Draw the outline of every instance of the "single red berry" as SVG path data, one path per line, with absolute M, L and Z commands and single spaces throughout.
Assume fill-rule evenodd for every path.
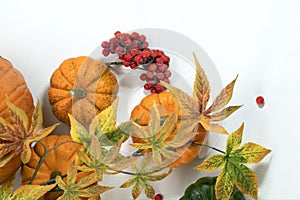
M 148 70 L 152 72 L 155 72 L 157 69 L 157 65 L 155 63 L 151 63 L 148 67 Z
M 156 78 L 159 80 L 163 80 L 165 78 L 164 73 L 160 72 L 156 74 Z
M 170 82 L 168 78 L 165 78 L 161 81 L 165 81 L 163 82 L 169 83 Z
M 130 66 L 131 62 L 125 61 L 123 61 L 123 65 L 126 67 Z
M 154 87 L 150 89 L 150 91 L 152 94 L 157 93 L 158 93 L 156 89 Z
M 154 200 L 163 200 L 163 196 L 161 194 L 157 194 L 154 196 Z
M 109 55 L 110 53 L 110 51 L 106 49 L 104 49 L 103 48 L 102 53 L 105 57 Z
M 144 35 L 140 35 L 139 38 L 140 40 L 145 41 L 146 40 L 146 36 Z
M 169 63 L 170 59 L 168 56 L 164 55 L 162 55 L 161 58 L 162 58 L 164 63 L 167 64 Z
M 118 47 L 117 46 L 115 50 L 117 54 L 123 54 L 123 48 L 119 46 Z
M 131 55 L 134 56 L 138 55 L 140 52 L 140 50 L 136 49 L 131 49 L 130 52 Z
M 171 76 L 171 71 L 170 70 L 166 70 L 164 73 L 165 77 L 168 78 Z
M 262 96 L 258 96 L 256 99 L 256 103 L 260 106 L 264 104 L 264 98 Z
M 152 80 L 154 77 L 154 73 L 150 71 L 149 70 L 146 74 L 148 78 Z
M 134 58 L 134 62 L 137 64 L 141 64 L 143 62 L 143 58 L 139 55 L 136 55 Z
M 161 84 L 157 83 L 155 86 L 156 91 L 159 93 L 165 90 L 164 86 Z
M 168 67 L 168 65 L 167 64 L 163 64 L 159 66 L 159 70 L 160 72 L 164 72 Z
M 120 31 L 116 31 L 114 34 L 116 38 L 117 37 L 121 35 L 121 32 Z
M 152 58 L 156 58 L 158 55 L 157 50 L 150 50 L 151 56 Z
M 149 89 L 153 88 L 154 84 L 151 82 L 149 82 L 145 84 L 144 87 L 145 90 L 151 90 Z
M 109 43 L 107 41 L 103 41 L 101 45 L 103 48 L 108 48 L 109 47 Z
M 144 81 L 147 80 L 147 76 L 146 73 L 144 73 L 140 75 L 140 80 Z
M 124 55 L 126 54 L 119 54 L 119 58 L 120 60 L 124 60 Z
M 144 41 L 141 46 L 141 48 L 145 49 L 146 48 L 149 46 L 149 43 L 145 41 Z
M 110 43 L 109 47 L 111 50 L 115 50 L 117 46 L 116 45 L 115 43 Z
M 131 46 L 133 47 L 131 48 L 136 48 L 136 50 L 139 46 L 139 41 L 137 40 L 133 40 Z
M 138 39 L 139 37 L 139 33 L 135 32 L 133 32 L 132 31 L 131 36 L 133 39 Z
M 163 64 L 164 62 L 164 60 L 160 57 L 159 57 L 155 59 L 155 62 L 159 64 Z
M 130 39 L 126 39 L 124 42 L 124 44 L 126 47 L 130 47 L 132 43 L 132 42 Z
M 132 60 L 132 55 L 130 53 L 126 53 L 124 56 L 124 61 L 131 62 Z
M 151 54 L 149 50 L 145 50 L 141 52 L 141 56 L 146 59 L 150 58 Z
M 135 63 L 131 63 L 130 66 L 131 69 L 136 69 L 138 65 Z

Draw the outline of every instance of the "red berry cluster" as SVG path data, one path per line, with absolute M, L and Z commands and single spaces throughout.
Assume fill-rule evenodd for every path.
M 168 70 L 170 59 L 163 51 L 150 49 L 148 47 L 148 43 L 145 36 L 138 33 L 134 32 L 130 34 L 117 31 L 114 38 L 113 38 L 108 41 L 104 41 L 101 46 L 104 48 L 102 52 L 103 56 L 107 56 L 110 54 L 117 54 L 125 67 L 129 67 L 132 69 L 136 69 L 138 68 L 146 71 L 139 76 L 142 81 L 146 81 L 146 84 L 144 84 L 144 88 L 152 93 L 159 93 L 165 90 L 165 88 L 160 82 L 161 80 L 169 83 L 169 77 L 171 76 L 171 72 L 172 71 Z

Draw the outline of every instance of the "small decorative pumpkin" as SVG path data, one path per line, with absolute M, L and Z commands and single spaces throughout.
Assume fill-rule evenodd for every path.
M 13 67 L 12 63 L 6 59 L 0 56 L 0 117 L 1 117 L 10 123 L 12 122 L 11 117 L 7 105 L 6 97 L 15 105 L 25 111 L 29 119 L 30 119 L 34 109 L 34 105 L 32 96 L 23 76 L 20 71 Z M 22 164 L 19 154 L 13 158 L 6 164 L 2 167 L 0 167 L 0 184 L 15 173 Z M 0 140 L 0 144 L 5 144 L 7 141 Z
M 82 147 L 82 145 L 72 142 L 66 142 L 53 150 L 47 154 L 37 173 L 35 178 L 32 183 L 36 185 L 46 182 L 50 179 L 56 177 L 56 175 L 63 175 L 67 174 L 68 169 L 71 164 L 75 161 L 76 155 L 76 151 Z M 43 146 L 39 143 L 35 143 L 37 144 L 32 148 L 32 155 L 30 161 L 23 166 L 21 172 L 22 184 L 28 184 L 34 172 L 38 165 L 38 163 L 42 156 L 43 156 L 44 150 Z M 50 135 L 40 140 L 45 146 L 47 150 L 59 144 L 68 140 L 73 140 L 69 135 Z M 83 172 L 79 172 L 77 178 L 79 179 L 88 175 L 90 173 Z M 51 195 L 52 199 L 54 195 L 58 196 L 62 193 L 49 192 L 47 200 Z
M 65 123 L 70 124 L 69 118 L 68 114 L 72 114 L 77 120 L 83 124 L 88 125 L 97 114 L 111 105 L 116 96 L 118 89 L 117 79 L 105 64 L 90 57 L 84 56 L 79 56 L 81 57 L 67 59 L 61 63 L 58 69 L 56 69 L 52 75 L 50 82 L 50 87 L 48 91 L 49 99 L 54 115 L 61 121 Z
M 181 114 L 177 104 L 175 102 L 171 93 L 169 92 L 163 92 L 158 94 L 154 93 L 147 96 L 142 99 L 139 105 L 135 106 L 131 113 L 130 119 L 137 122 L 140 126 L 147 126 L 149 122 L 150 118 L 150 108 L 155 104 L 162 105 L 165 110 L 167 116 L 170 116 L 176 110 L 179 116 Z M 190 145 L 192 144 L 187 144 L 175 150 L 178 154 L 182 155 L 169 166 L 174 167 L 178 167 L 182 165 L 187 164 L 194 160 L 198 156 L 202 146 Z M 199 124 L 197 131 L 197 133 L 194 138 L 194 141 L 198 143 L 203 143 L 208 132 Z M 132 136 L 133 142 L 142 142 L 141 139 Z M 180 122 L 178 120 L 178 125 Z
M 23 76 L 20 71 L 13 67 L 12 63 L 6 59 L 0 56 L 0 117 L 4 118 L 6 121 L 11 122 L 11 118 L 6 102 L 6 96 L 8 96 L 9 100 L 16 106 L 25 111 L 25 112 L 30 120 L 32 113 L 34 109 L 34 105 L 32 95 L 27 85 Z

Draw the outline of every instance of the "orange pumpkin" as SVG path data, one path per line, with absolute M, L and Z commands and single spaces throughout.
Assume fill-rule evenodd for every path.
M 50 82 L 50 87 L 48 91 L 49 101 L 52 106 L 52 110 L 55 116 L 61 121 L 68 124 L 70 123 L 68 114 L 72 114 L 77 120 L 83 124 L 88 125 L 97 114 L 106 108 L 110 106 L 112 102 L 115 98 L 118 91 L 118 86 L 116 77 L 114 75 L 105 64 L 90 57 L 84 56 L 67 59 L 61 63 L 58 69 L 56 69 L 52 75 Z
M 179 116 L 181 111 L 180 111 L 172 96 L 171 92 L 164 92 L 157 94 L 151 94 L 142 99 L 140 103 L 132 110 L 130 118 L 134 121 L 137 121 L 138 124 L 145 127 L 148 125 L 150 118 L 150 108 L 155 104 L 162 105 L 165 110 L 167 116 L 171 115 L 176 110 Z M 170 167 L 178 167 L 184 164 L 190 163 L 192 161 L 198 156 L 202 146 L 198 146 L 187 144 L 183 146 L 176 149 L 176 152 L 182 155 L 178 159 L 171 163 Z M 196 135 L 195 134 L 194 141 L 198 143 L 203 143 L 208 132 L 199 124 Z M 133 142 L 143 142 L 142 139 L 137 138 L 132 136 Z M 171 140 L 174 136 L 170 137 L 169 140 Z M 179 120 L 177 125 L 181 124 Z
M 34 109 L 34 105 L 32 96 L 23 76 L 20 71 L 13 67 L 12 63 L 6 59 L 0 56 L 0 117 L 1 117 L 10 123 L 12 122 L 10 113 L 7 106 L 6 95 L 10 101 L 15 105 L 25 111 L 30 120 L 32 114 Z M 7 164 L 0 168 L 0 184 L 15 173 L 22 164 L 19 154 L 14 157 Z M 0 145 L 7 142 L 0 139 Z
M 76 151 L 82 147 L 82 145 L 72 142 L 66 142 L 53 150 L 47 154 L 44 160 L 39 169 L 35 178 L 32 183 L 37 185 L 47 181 L 52 178 L 54 178 L 58 175 L 62 175 L 67 174 L 68 169 L 71 164 L 75 161 L 76 155 Z M 44 149 L 40 143 L 36 143 L 36 144 L 32 149 L 32 155 L 30 161 L 23 166 L 21 172 L 22 184 L 28 184 L 34 172 L 37 167 L 39 161 L 44 153 Z M 69 135 L 50 135 L 40 140 L 45 146 L 47 150 L 59 144 L 68 140 L 73 140 Z M 78 179 L 88 175 L 90 173 L 83 172 L 79 172 Z M 47 194 L 49 199 L 50 196 L 53 197 L 53 195 L 59 196 L 62 193 L 56 193 L 52 192 Z

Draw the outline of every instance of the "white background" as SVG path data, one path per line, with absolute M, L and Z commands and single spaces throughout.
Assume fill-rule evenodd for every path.
M 239 74 L 231 104 L 243 104 L 242 108 L 229 118 L 224 125 L 229 131 L 233 131 L 245 122 L 244 142 L 249 141 L 258 143 L 272 150 L 272 153 L 265 158 L 262 163 L 253 167 L 258 176 L 259 182 L 259 199 L 300 199 L 299 180 L 300 155 L 298 155 L 300 140 L 299 120 L 300 112 L 300 80 L 299 76 L 300 54 L 300 1 L 294 0 L 281 1 L 277 0 L 253 1 L 229 0 L 183 1 L 164 1 L 160 0 L 144 1 L 140 0 L 126 1 L 102 1 L 98 0 L 80 1 L 76 0 L 68 1 L 57 1 L 10 0 L 1 2 L 0 13 L 1 26 L 0 33 L 0 55 L 10 60 L 24 75 L 34 97 L 42 100 L 43 106 L 47 108 L 46 92 L 51 74 L 64 59 L 81 55 L 88 55 L 103 41 L 111 37 L 117 29 L 123 32 L 141 28 L 164 28 L 182 33 L 196 42 L 206 51 L 215 64 L 224 83 L 227 84 Z M 259 95 L 264 96 L 266 102 L 264 108 L 258 108 L 254 99 Z M 185 187 L 185 182 L 179 190 L 181 182 L 173 183 L 179 191 L 173 192 L 181 194 Z M 225 140 L 218 145 L 223 148 Z M 197 177 L 191 177 L 191 184 Z M 171 191 L 172 183 L 167 189 Z M 161 188 L 156 190 L 164 193 Z

